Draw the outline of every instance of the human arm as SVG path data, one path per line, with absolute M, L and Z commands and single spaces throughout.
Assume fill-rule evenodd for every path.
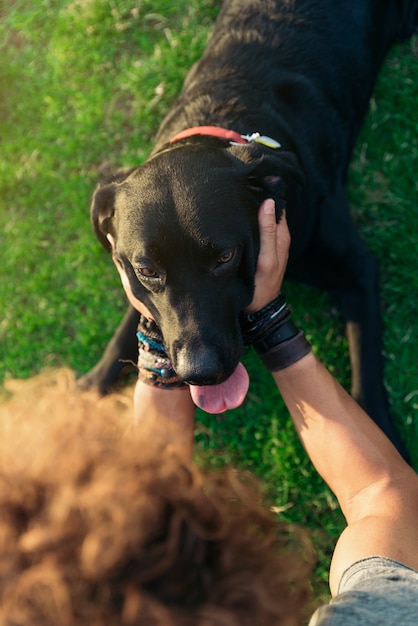
M 311 352 L 288 367 L 271 373 L 291 415 L 297 432 L 315 468 L 336 495 L 348 525 L 339 539 L 333 556 L 330 573 L 330 589 L 335 595 L 343 571 L 358 559 L 374 555 L 386 556 L 418 569 L 418 476 L 405 462 L 384 434 L 344 390 Z M 251 311 L 258 310 L 277 296 L 289 252 L 282 246 L 290 239 L 284 219 L 276 229 L 273 213 L 266 213 L 262 227 L 261 250 L 264 260 L 258 267 L 255 293 L 256 305 Z
M 144 424 L 147 420 L 151 427 L 155 424 L 171 433 L 171 438 L 184 447 L 186 455 L 191 457 L 193 452 L 195 406 L 191 398 L 189 388 L 174 389 L 170 391 L 151 386 L 138 379 L 135 387 L 134 396 L 134 422 Z
M 315 468 L 336 496 L 348 525 L 341 535 L 334 550 L 330 571 L 330 586 L 333 596 L 337 593 L 339 581 L 346 568 L 359 559 L 375 555 L 392 558 L 418 570 L 418 476 L 405 462 L 384 434 L 311 353 L 287 368 L 273 373 L 273 377 L 291 415 L 297 432 Z
M 168 390 L 160 387 L 147 384 L 139 377 L 134 390 L 134 422 L 143 426 L 147 423 L 153 428 L 157 426 L 165 429 L 173 441 L 176 440 L 177 445 L 183 446 L 188 457 L 192 455 L 194 432 L 194 406 L 188 387 L 177 388 L 173 386 Z M 141 301 L 137 299 L 133 293 L 129 280 L 121 264 L 113 252 L 113 260 L 119 273 L 122 284 L 130 304 L 143 316 L 148 320 L 152 320 L 152 314 Z M 115 242 L 112 236 L 108 235 L 108 240 L 114 252 Z
M 134 419 L 137 424 L 141 423 L 143 425 L 147 422 L 153 427 L 165 428 L 167 434 L 177 446 L 181 445 L 188 456 L 192 456 L 193 448 L 195 407 L 190 395 L 189 387 L 182 387 L 170 386 L 170 390 L 144 383 L 140 376 L 135 386 L 134 397 Z M 133 294 L 129 282 L 122 268 L 116 262 L 125 291 L 131 304 L 150 321 L 151 315 L 141 302 Z

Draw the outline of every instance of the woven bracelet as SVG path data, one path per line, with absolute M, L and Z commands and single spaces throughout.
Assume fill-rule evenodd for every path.
M 189 387 L 177 375 L 165 350 L 161 333 L 157 325 L 153 321 L 148 319 L 141 315 L 137 331 L 138 345 L 138 369 L 139 371 L 138 380 L 152 386 L 167 390 L 172 390 Z

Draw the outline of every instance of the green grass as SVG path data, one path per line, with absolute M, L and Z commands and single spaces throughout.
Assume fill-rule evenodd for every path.
M 41 0 L 31 3 L 21 0 L 5 0 L 0 11 L 0 42 L 2 61 L 0 68 L 0 223 L 0 341 L 1 349 L 0 380 L 7 376 L 27 377 L 47 366 L 67 365 L 81 373 L 93 366 L 125 310 L 125 300 L 113 265 L 92 234 L 89 219 L 89 202 L 101 167 L 137 165 L 147 157 L 159 122 L 181 87 L 184 74 L 203 49 L 220 2 L 216 0 L 142 0 Z M 381 75 L 352 168 L 349 191 L 354 214 L 368 245 L 380 262 L 383 313 L 385 324 L 386 379 L 393 415 L 418 468 L 417 404 L 418 398 L 415 319 L 417 310 L 418 156 L 418 49 L 416 40 L 394 48 Z M 284 517 L 309 525 L 323 563 L 318 570 L 318 594 L 326 593 L 326 564 L 343 521 L 334 499 L 313 471 L 295 435 L 285 409 L 271 381 L 252 355 L 245 357 L 252 381 L 246 405 L 222 418 L 199 413 L 198 449 L 209 464 L 220 465 L 229 462 L 252 470 L 265 479 L 276 506 L 285 508 Z M 299 323 L 304 327 L 318 354 L 343 384 L 349 386 L 349 367 L 342 324 L 327 295 L 289 283 L 285 287 Z

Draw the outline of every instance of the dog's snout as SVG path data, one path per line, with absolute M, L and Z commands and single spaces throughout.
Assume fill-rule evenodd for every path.
M 192 385 L 213 385 L 218 384 L 224 380 L 224 369 L 216 351 L 213 349 L 202 349 L 204 348 L 192 349 L 182 347 L 175 352 L 175 369 L 178 376 L 186 382 Z
M 198 373 L 191 373 L 183 380 L 187 383 L 191 385 L 204 386 L 215 385 L 221 383 L 223 378 L 218 375 L 205 374 L 203 376 Z

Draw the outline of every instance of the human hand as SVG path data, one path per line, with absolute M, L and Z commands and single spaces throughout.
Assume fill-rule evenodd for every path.
M 244 312 L 253 313 L 260 310 L 278 296 L 286 269 L 291 239 L 284 210 L 280 222 L 276 225 L 275 210 L 275 202 L 271 199 L 267 199 L 261 204 L 258 215 L 260 236 L 260 250 L 257 262 L 255 278 L 255 289 L 252 301 Z

